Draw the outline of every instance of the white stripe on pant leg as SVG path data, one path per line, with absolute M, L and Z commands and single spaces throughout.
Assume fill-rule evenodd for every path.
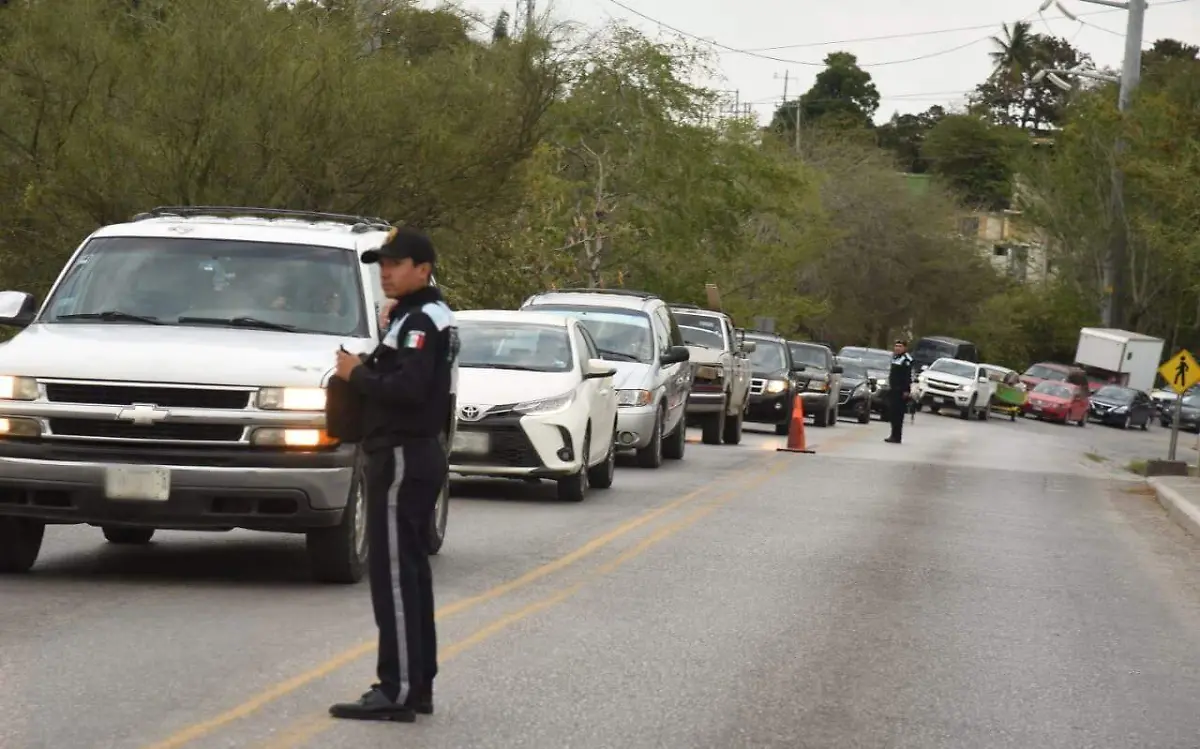
M 387 506 L 389 549 L 390 577 L 395 613 L 395 624 L 397 636 L 397 656 L 399 668 L 400 688 L 397 702 L 402 703 L 407 700 L 410 690 L 410 685 L 405 612 L 401 581 L 400 554 L 398 526 L 398 493 L 404 477 L 405 467 L 403 448 L 397 447 L 393 449 L 394 459 L 394 477 L 387 494 Z

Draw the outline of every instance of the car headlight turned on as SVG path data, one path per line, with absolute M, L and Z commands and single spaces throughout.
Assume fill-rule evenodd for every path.
M 575 390 L 557 396 L 524 402 L 513 407 L 514 411 L 527 414 L 546 414 L 561 411 L 570 407 L 575 398 Z
M 259 390 L 257 398 L 257 407 L 264 410 L 307 411 L 324 411 L 326 404 L 326 390 L 322 388 L 276 387 L 267 387 Z
M 810 380 L 806 386 L 809 391 L 818 392 L 825 392 L 828 388 L 828 383 L 824 380 Z
M 783 392 L 787 389 L 788 383 L 783 380 L 771 380 L 766 384 L 765 391 L 768 393 L 775 394 Z
M 624 389 L 618 391 L 618 403 L 620 407 L 640 407 L 650 405 L 653 401 L 653 393 L 647 390 L 633 389 Z
M 39 395 L 39 388 L 36 379 L 28 377 L 14 376 L 0 376 L 0 400 L 32 401 L 37 399 Z
M 271 428 L 256 428 L 251 435 L 251 443 L 256 446 L 263 447 L 296 448 L 325 448 L 338 445 L 339 441 L 329 436 L 325 430 L 321 429 L 291 428 Z

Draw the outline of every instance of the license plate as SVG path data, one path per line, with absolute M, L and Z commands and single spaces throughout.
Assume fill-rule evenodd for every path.
M 105 483 L 105 494 L 108 499 L 164 502 L 168 500 L 170 495 L 170 469 L 161 467 L 128 465 L 130 466 L 106 466 Z
M 1043 410 L 1043 406 L 1041 405 L 1036 404 L 1032 406 L 1035 411 L 1039 411 Z
M 452 448 L 452 452 L 456 453 L 471 454 L 486 454 L 489 450 L 490 443 L 488 434 L 477 432 L 457 432 L 455 435 Z

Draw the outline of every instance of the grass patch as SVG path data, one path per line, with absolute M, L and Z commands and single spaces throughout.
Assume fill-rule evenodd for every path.
M 1146 474 L 1147 460 L 1133 460 L 1128 463 L 1125 469 L 1138 475 L 1144 476 Z
M 1083 453 L 1086 458 L 1094 462 L 1100 463 L 1105 462 L 1109 459 L 1104 456 L 1096 453 L 1090 452 Z

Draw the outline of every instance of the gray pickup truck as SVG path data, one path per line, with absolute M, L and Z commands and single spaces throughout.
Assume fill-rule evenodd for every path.
M 730 317 L 723 313 L 692 306 L 677 304 L 671 307 L 691 356 L 693 383 L 687 406 L 688 422 L 702 427 L 702 441 L 707 444 L 738 444 L 741 440 L 745 412 L 749 401 L 751 367 L 748 355 L 755 350 L 756 343 L 744 340 L 744 335 L 735 328 Z
M 25 573 L 36 563 L 47 524 L 88 524 L 100 527 L 109 543 L 147 544 L 157 530 L 251 530 L 306 534 L 313 573 L 321 581 L 351 583 L 364 576 L 367 554 L 361 450 L 325 433 L 325 391 L 339 345 L 356 354 L 372 350 L 378 340 L 378 312 L 384 300 L 376 265 L 361 265 L 360 254 L 381 244 L 390 226 L 377 219 L 258 208 L 157 208 L 126 223 L 99 228 L 76 250 L 40 308 L 31 294 L 0 291 L 0 324 L 23 329 L 0 350 L 0 573 Z M 444 541 L 448 510 L 448 482 L 428 530 L 428 549 L 436 554 Z M 456 427 L 453 407 L 443 435 L 449 445 Z

